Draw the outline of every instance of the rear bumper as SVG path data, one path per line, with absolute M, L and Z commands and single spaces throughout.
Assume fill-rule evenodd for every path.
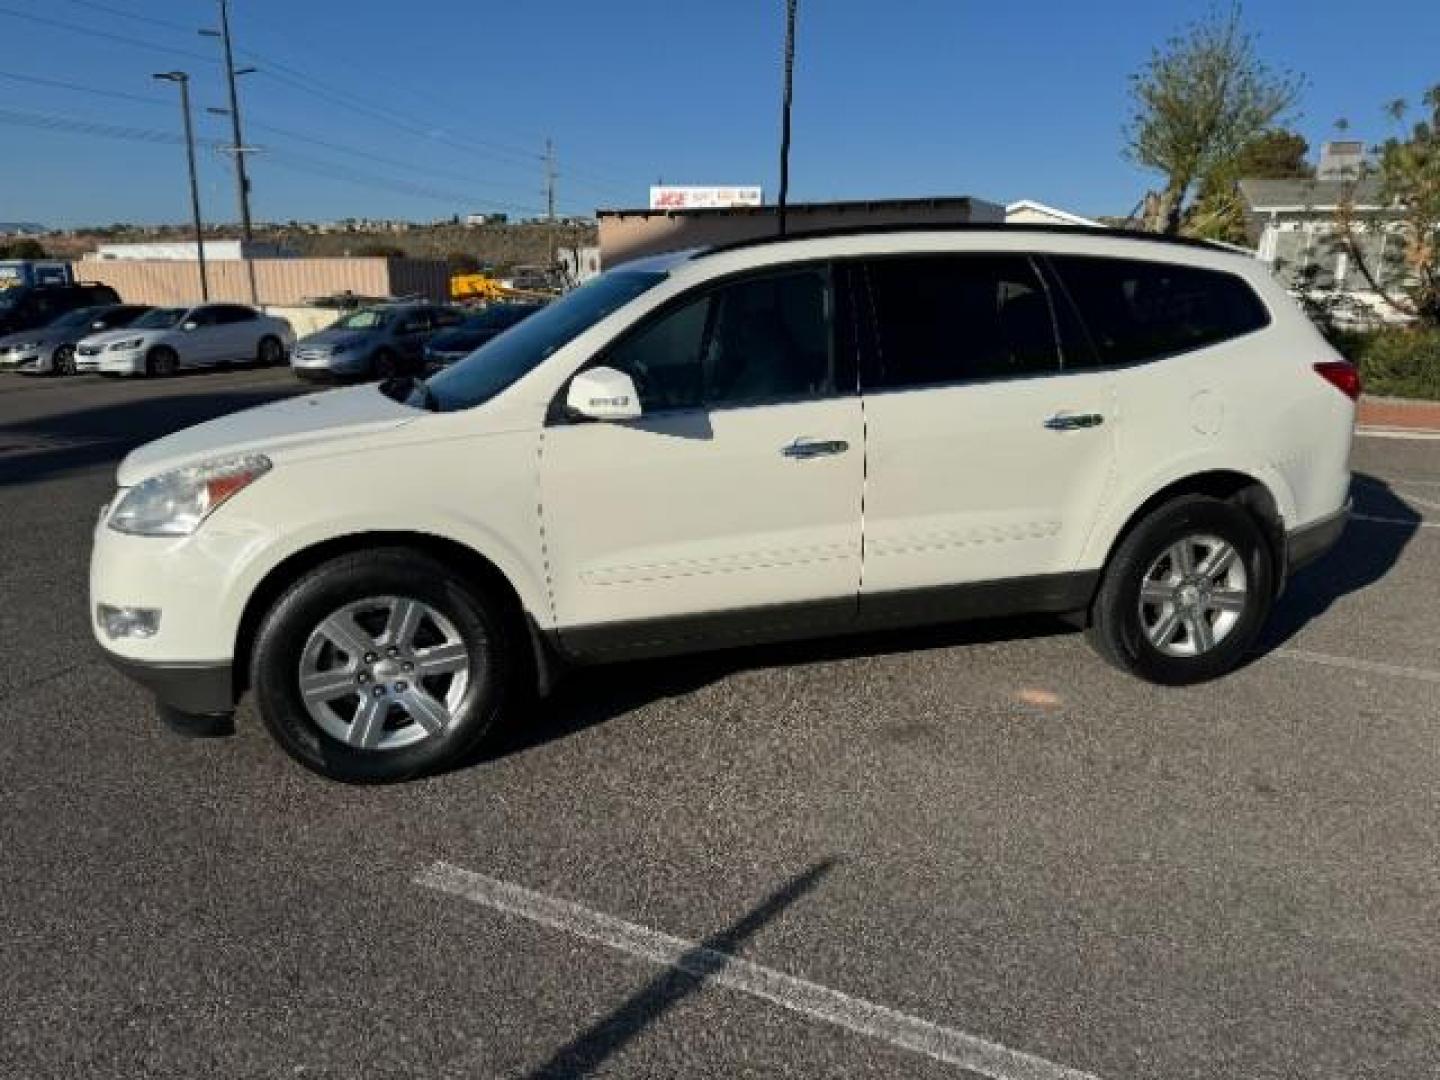
M 123 674 L 152 692 L 162 709 L 193 716 L 223 716 L 232 713 L 235 707 L 234 685 L 231 665 L 225 662 L 205 663 L 160 663 L 140 661 L 120 656 L 102 648 L 103 653 L 108 662 Z
M 1286 539 L 1286 572 L 1292 574 L 1303 567 L 1319 559 L 1337 543 L 1347 525 L 1351 512 L 1351 504 L 1349 500 L 1339 511 L 1288 533 Z

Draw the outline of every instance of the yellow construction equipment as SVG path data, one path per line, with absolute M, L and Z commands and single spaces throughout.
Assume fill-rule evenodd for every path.
M 529 300 L 544 300 L 553 298 L 554 293 L 507 287 L 491 276 L 480 273 L 464 273 L 452 275 L 449 285 L 451 298 L 457 301 L 472 301 L 493 302 L 522 299 Z

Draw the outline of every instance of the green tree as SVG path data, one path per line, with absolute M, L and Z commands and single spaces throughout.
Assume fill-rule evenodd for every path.
M 1249 243 L 1244 204 L 1238 185 L 1242 179 L 1311 178 L 1315 170 L 1308 162 L 1309 144 L 1301 135 L 1281 127 L 1264 132 L 1248 143 L 1231 160 L 1220 163 L 1216 170 L 1202 179 L 1194 203 L 1185 214 L 1182 229 L 1188 235 L 1236 244 Z
M 1356 178 L 1346 180 L 1337 215 L 1338 233 L 1351 261 L 1366 282 L 1392 309 L 1429 327 L 1440 327 L 1440 84 L 1423 94 L 1422 103 L 1427 113 L 1407 131 L 1387 139 L 1375 151 L 1373 163 L 1367 163 Z M 1366 250 L 1361 236 L 1385 229 L 1401 242 L 1397 273 L 1387 273 Z M 1361 182 L 1373 176 L 1378 182 L 1380 204 L 1393 208 L 1388 222 L 1384 213 L 1359 212 L 1354 195 Z M 1402 99 L 1388 104 L 1385 110 L 1398 124 L 1409 110 Z
M 1163 187 L 1147 212 L 1147 228 L 1174 234 L 1181 230 L 1187 198 L 1198 183 L 1236 160 L 1241 151 L 1287 115 L 1298 99 L 1302 82 L 1291 74 L 1275 72 L 1257 56 L 1255 38 L 1241 26 L 1241 10 L 1237 4 L 1225 15 L 1212 13 L 1154 51 L 1144 67 L 1131 78 L 1132 115 L 1126 130 L 1128 158 L 1162 175 Z

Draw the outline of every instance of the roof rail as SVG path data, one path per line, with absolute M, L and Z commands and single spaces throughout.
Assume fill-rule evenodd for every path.
M 696 259 L 716 254 L 770 244 L 854 236 L 933 232 L 974 233 L 1024 233 L 1028 234 L 1081 236 L 1155 242 L 1208 250 L 1236 252 L 1246 250 L 1215 241 L 1119 228 L 1037 223 L 991 223 L 904 223 L 846 226 L 791 233 L 783 237 L 776 235 L 746 238 L 700 249 L 691 258 Z

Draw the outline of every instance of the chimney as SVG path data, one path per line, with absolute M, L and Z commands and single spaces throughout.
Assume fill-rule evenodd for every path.
M 1327 141 L 1322 145 L 1317 177 L 1318 181 L 1330 181 L 1353 180 L 1359 177 L 1365 159 L 1364 144 L 1360 141 Z

